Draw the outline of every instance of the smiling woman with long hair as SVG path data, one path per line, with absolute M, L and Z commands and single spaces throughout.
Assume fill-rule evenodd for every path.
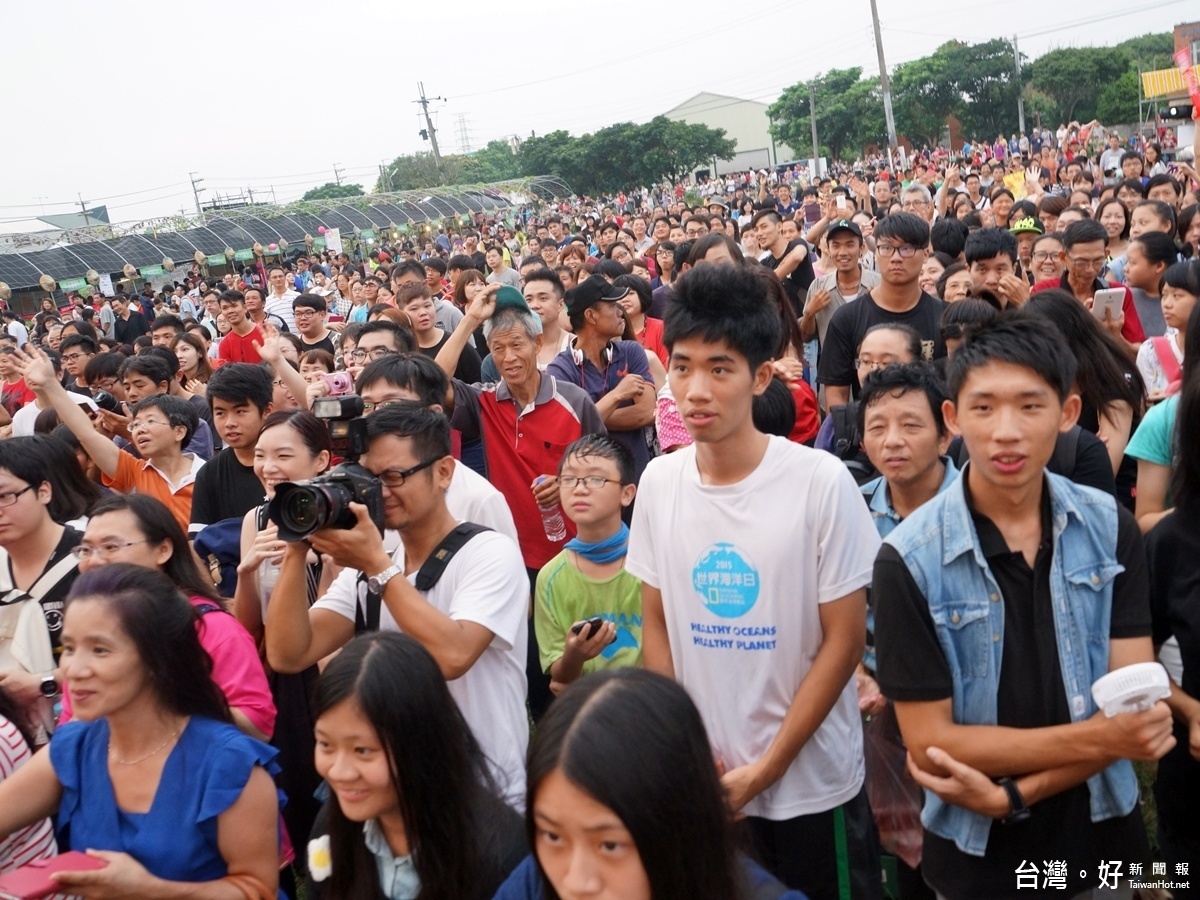
M 500 799 L 481 751 L 451 695 L 435 659 L 412 637 L 392 632 L 376 632 L 353 639 L 327 666 L 316 686 L 316 768 L 332 790 L 309 847 L 309 867 L 317 897 L 332 900 L 431 898 L 470 900 L 490 898 L 507 874 L 527 851 L 519 815 Z
M 271 780 L 275 751 L 232 726 L 226 700 L 209 676 L 211 662 L 197 638 L 195 609 L 163 573 L 142 566 L 116 563 L 82 574 L 72 588 L 65 613 L 62 665 L 78 720 L 59 728 L 51 744 L 0 785 L 0 837 L 55 813 L 65 849 L 87 850 L 107 861 L 105 869 L 54 875 L 64 893 L 91 896 L 180 896 L 186 883 L 200 896 L 233 899 L 248 894 L 234 880 L 253 885 L 253 896 L 274 896 L 278 883 L 278 798 Z

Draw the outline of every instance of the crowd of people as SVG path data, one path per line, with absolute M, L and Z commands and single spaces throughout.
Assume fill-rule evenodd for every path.
M 1128 144 L 1095 121 L 917 155 L 901 168 L 874 157 L 836 165 L 826 178 L 794 168 L 542 203 L 345 252 L 261 257 L 238 271 L 182 273 L 179 282 L 101 297 L 48 298 L 31 320 L 6 309 L 0 359 L 0 875 L 39 861 L 59 892 L 86 897 L 567 898 L 1005 898 L 1052 891 L 1073 897 L 1196 895 L 1188 868 L 1200 859 L 1200 525 L 1200 177 L 1156 143 Z M 1091 686 L 1108 673 L 1161 661 L 1170 695 L 1125 712 L 1102 708 Z

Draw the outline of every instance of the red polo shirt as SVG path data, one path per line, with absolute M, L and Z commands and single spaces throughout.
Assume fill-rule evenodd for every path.
M 1121 333 L 1127 342 L 1135 344 L 1144 342 L 1146 337 L 1138 315 L 1132 293 L 1126 285 L 1097 278 L 1093 286 L 1094 291 L 1115 288 L 1120 288 L 1124 290 L 1122 309 L 1124 320 Z M 1068 274 L 1065 270 L 1059 280 L 1049 279 L 1033 284 L 1030 295 L 1046 289 L 1061 289 L 1074 296 L 1068 281 Z
M 255 343 L 262 345 L 264 338 L 259 328 L 256 324 L 248 334 L 241 336 L 231 331 L 222 338 L 218 347 L 219 359 L 226 362 L 240 362 L 256 364 L 262 362 Z
M 460 430 L 466 439 L 480 438 L 483 444 L 489 480 L 504 496 L 514 517 L 524 562 L 527 568 L 539 569 L 562 551 L 562 543 L 552 543 L 546 537 L 540 511 L 533 497 L 532 482 L 540 475 L 556 475 L 564 451 L 569 444 L 586 433 L 607 434 L 606 429 L 592 400 L 581 388 L 543 373 L 539 390 L 533 404 L 523 410 L 518 409 L 506 383 L 470 385 L 454 378 L 454 410 L 450 425 Z M 573 524 L 564 516 L 568 539 L 576 536 Z

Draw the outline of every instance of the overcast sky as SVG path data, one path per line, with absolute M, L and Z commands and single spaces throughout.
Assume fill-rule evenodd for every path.
M 107 203 L 114 222 L 195 210 L 188 172 L 204 179 L 202 199 L 250 187 L 286 202 L 333 178 L 335 163 L 345 170 L 344 179 L 371 188 L 380 162 L 429 147 L 418 136 L 417 81 L 423 81 L 428 95 L 447 98 L 432 104 L 442 153 L 460 151 L 460 121 L 472 149 L 494 138 L 565 128 L 577 135 L 621 120 L 645 121 L 703 90 L 771 103 L 784 87 L 835 67 L 862 66 L 869 75 L 877 71 L 868 0 L 843 0 L 837 4 L 782 0 L 736 3 L 708 0 L 668 3 L 651 0 L 508 5 L 476 0 L 423 4 L 382 0 L 211 0 L 147 4 L 131 0 L 41 0 L 6 4 L 3 71 L 4 177 L 0 184 L 0 231 L 12 231 L 32 215 L 78 210 L 77 192 L 90 204 Z M 1103 45 L 1148 32 L 1169 31 L 1195 9 L 1193 0 L 1130 2 L 1111 0 L 1020 7 L 1007 0 L 915 5 L 909 0 L 878 0 L 888 66 L 921 57 L 952 37 L 973 41 L 1018 33 L 1022 53 L 1031 57 L 1057 46 Z

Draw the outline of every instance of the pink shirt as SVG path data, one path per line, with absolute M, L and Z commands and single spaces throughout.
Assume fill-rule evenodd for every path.
M 249 633 L 234 616 L 219 610 L 214 610 L 201 616 L 197 624 L 197 632 L 201 644 L 213 661 L 212 678 L 225 696 L 230 707 L 239 710 L 255 727 L 269 738 L 273 733 L 277 712 L 255 642 Z M 62 698 L 63 712 L 58 724 L 63 724 L 71 719 L 72 711 L 69 694 L 64 681 Z M 213 603 L 202 596 L 192 596 L 188 599 L 195 607 Z

